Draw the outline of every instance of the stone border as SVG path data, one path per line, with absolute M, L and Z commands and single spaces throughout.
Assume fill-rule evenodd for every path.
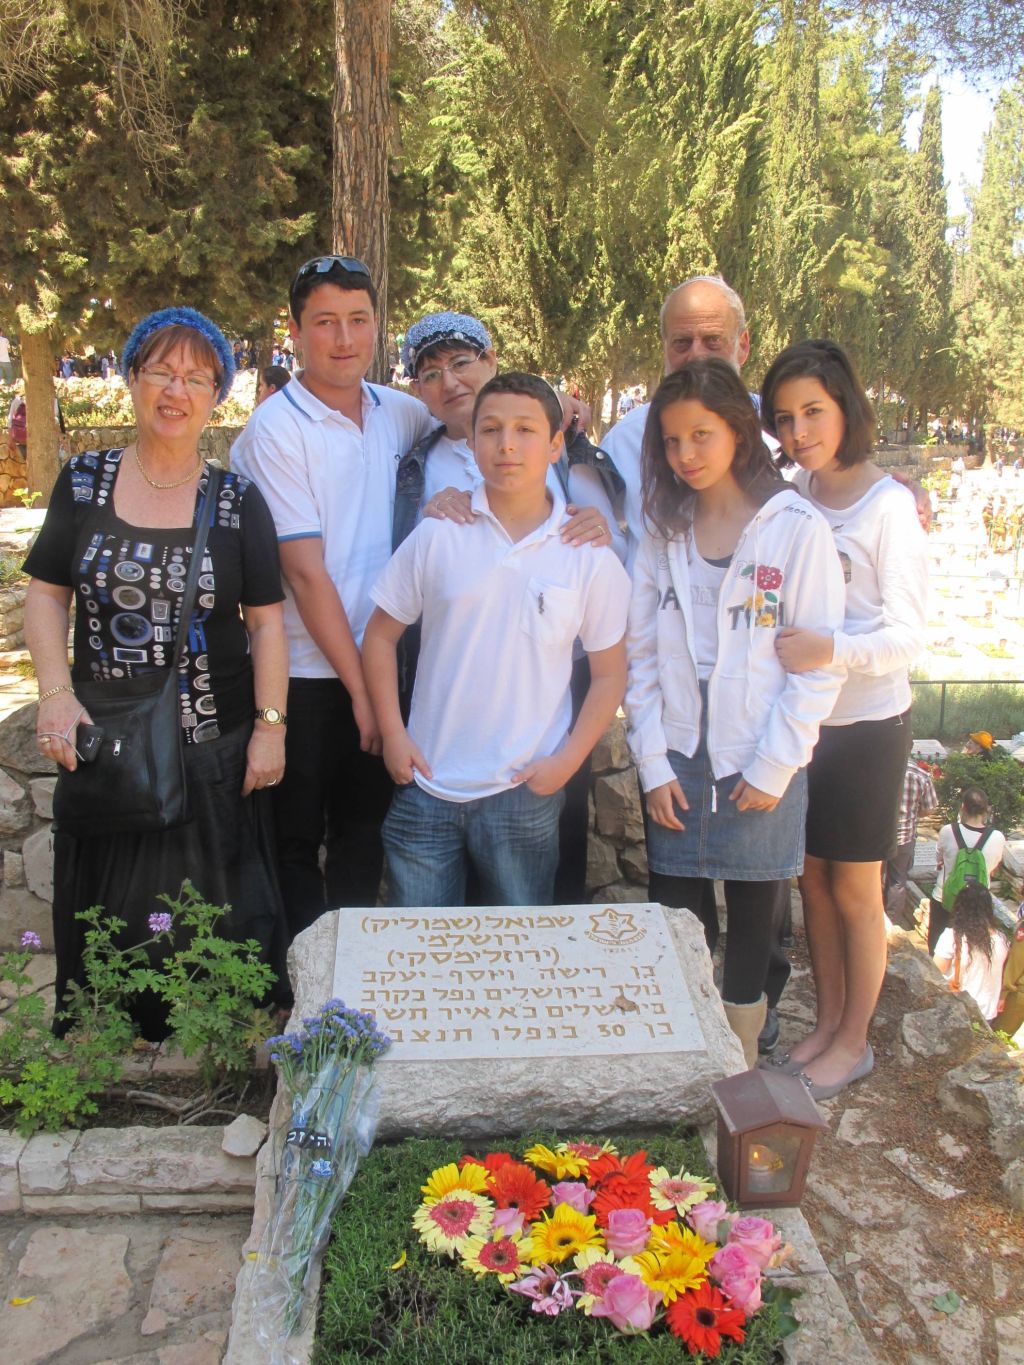
M 105 1215 L 139 1212 L 224 1213 L 252 1209 L 256 1184 L 256 1155 L 234 1156 L 224 1150 L 226 1127 L 171 1127 L 74 1130 L 36 1134 L 26 1139 L 8 1132 L 0 1132 L 0 1212 L 39 1215 Z

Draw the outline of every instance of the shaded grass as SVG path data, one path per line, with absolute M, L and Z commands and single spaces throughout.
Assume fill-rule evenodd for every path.
M 409 1139 L 402 1143 L 377 1146 L 361 1166 L 336 1217 L 325 1262 L 314 1365 L 348 1365 L 369 1360 L 392 1365 L 608 1365 L 679 1363 L 689 1358 L 682 1342 L 662 1327 L 653 1337 L 625 1337 L 605 1322 L 571 1310 L 554 1319 L 533 1313 L 529 1301 L 509 1292 L 489 1278 L 481 1281 L 446 1257 L 435 1256 L 421 1245 L 410 1221 L 421 1198 L 420 1188 L 434 1168 L 459 1159 L 468 1148 L 454 1141 Z M 734 1365 L 768 1365 L 779 1360 L 780 1309 L 769 1302 L 750 1323 L 744 1344 L 724 1343 L 719 1360 Z M 633 1136 L 615 1141 L 623 1154 L 643 1145 L 657 1164 L 711 1174 L 700 1140 L 690 1136 L 659 1136 L 644 1140 Z M 557 1139 L 551 1134 L 534 1134 L 513 1143 L 506 1138 L 491 1145 L 518 1155 L 536 1140 L 552 1145 Z M 398 1271 L 387 1269 L 406 1251 L 407 1263 Z
M 941 688 L 938 684 L 915 681 L 912 686 L 914 736 L 920 738 L 938 738 L 944 741 L 963 742 L 972 730 L 986 729 L 996 737 L 1006 738 L 1024 729 L 1024 687 L 1013 683 L 999 684 L 947 684 L 942 733 L 938 730 Z

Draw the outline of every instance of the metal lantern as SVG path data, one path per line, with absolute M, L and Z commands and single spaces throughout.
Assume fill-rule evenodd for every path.
M 811 1154 L 818 1131 L 828 1127 L 803 1083 L 796 1076 L 753 1069 L 734 1075 L 711 1085 L 718 1109 L 717 1162 L 721 1183 L 728 1197 L 741 1207 L 798 1206 L 803 1195 Z

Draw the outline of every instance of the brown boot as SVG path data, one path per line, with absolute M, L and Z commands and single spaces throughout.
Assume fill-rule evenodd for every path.
M 724 1009 L 730 1026 L 741 1042 L 747 1069 L 757 1066 L 758 1054 L 758 1037 L 765 1023 L 767 1010 L 767 997 L 763 993 L 758 1001 L 745 1004 L 737 1004 L 723 1000 Z

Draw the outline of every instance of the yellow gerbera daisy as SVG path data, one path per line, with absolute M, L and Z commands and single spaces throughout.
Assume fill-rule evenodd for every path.
M 568 1176 L 576 1178 L 587 1175 L 589 1167 L 587 1159 L 572 1152 L 559 1150 L 554 1151 L 542 1144 L 537 1144 L 524 1153 L 524 1161 L 560 1181 Z
M 611 1253 L 591 1245 L 578 1253 L 574 1259 L 574 1266 L 582 1278 L 583 1291 L 576 1299 L 576 1308 L 588 1315 L 592 1314 L 593 1306 L 603 1297 L 603 1293 L 611 1279 L 624 1274 L 639 1275 L 640 1269 L 633 1257 L 625 1257 L 617 1261 Z
M 491 1228 L 494 1207 L 491 1201 L 472 1191 L 456 1189 L 429 1203 L 425 1202 L 418 1207 L 412 1220 L 422 1242 L 432 1251 L 452 1256 L 462 1252 L 470 1238 L 488 1236 Z
M 651 1198 L 655 1208 L 662 1210 L 675 1209 L 680 1216 L 692 1207 L 714 1194 L 716 1187 L 714 1183 L 688 1173 L 682 1169 L 675 1177 L 663 1166 L 650 1172 Z
M 662 1293 L 666 1304 L 671 1303 L 678 1295 L 698 1286 L 707 1278 L 707 1264 L 718 1249 L 715 1245 L 706 1242 L 690 1230 L 682 1229 L 678 1237 L 672 1235 L 670 1247 L 663 1251 L 648 1251 L 638 1254 L 635 1259 L 639 1267 L 639 1274 L 647 1286 Z
M 546 1215 L 530 1225 L 530 1236 L 532 1240 L 532 1259 L 534 1263 L 556 1265 L 577 1254 L 588 1247 L 604 1248 L 603 1235 L 596 1225 L 596 1216 L 582 1214 L 566 1203 L 560 1203 L 551 1216 Z
M 467 1163 L 461 1170 L 454 1162 L 433 1170 L 425 1185 L 421 1187 L 425 1205 L 433 1204 L 454 1190 L 463 1190 L 475 1193 L 486 1193 L 488 1186 L 488 1172 L 483 1166 L 475 1163 Z
M 478 1276 L 494 1275 L 501 1283 L 506 1284 L 526 1273 L 532 1249 L 531 1238 L 517 1235 L 501 1235 L 493 1237 L 470 1237 L 462 1249 L 462 1266 Z

